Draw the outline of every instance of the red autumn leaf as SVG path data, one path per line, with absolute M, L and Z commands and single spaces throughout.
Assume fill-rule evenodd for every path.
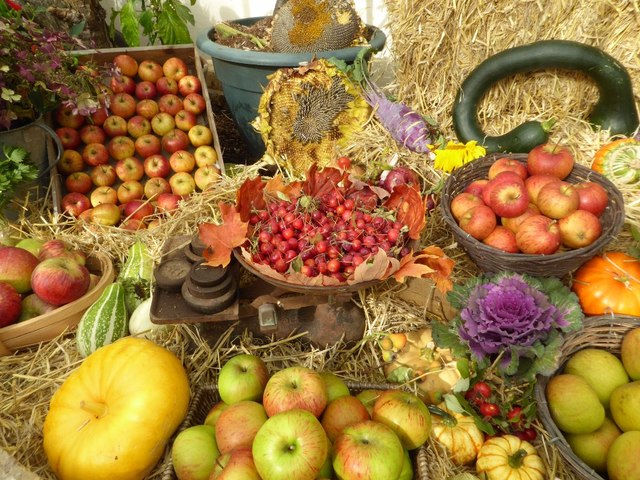
M 302 185 L 302 189 L 305 194 L 315 198 L 319 198 L 326 194 L 339 189 L 338 184 L 344 181 L 347 181 L 347 173 L 331 167 L 325 167 L 322 171 L 318 171 L 316 164 L 312 164 L 306 174 L 306 179 Z
M 423 199 L 418 190 L 412 186 L 404 185 L 397 185 L 394 189 L 389 198 L 385 201 L 384 206 L 391 210 L 395 210 L 397 220 L 408 226 L 409 230 L 408 234 L 409 238 L 416 240 L 420 238 L 420 235 L 426 223 L 426 199 Z
M 281 199 L 288 199 L 292 201 L 300 196 L 302 190 L 302 186 L 301 182 L 292 182 L 288 184 L 284 184 L 283 178 L 279 175 L 276 176 L 267 181 L 264 190 L 264 195 L 267 197 L 271 197 Z
M 208 265 L 226 267 L 229 263 L 231 258 L 232 250 L 245 242 L 248 229 L 248 222 L 243 222 L 239 213 L 232 204 L 219 203 L 219 207 L 222 217 L 222 223 L 218 225 L 207 223 L 200 224 L 199 229 L 199 235 L 200 239 L 206 246 L 204 253 Z
M 236 209 L 239 213 L 242 221 L 248 222 L 252 210 L 262 210 L 267 206 L 263 196 L 263 189 L 265 188 L 265 184 L 260 176 L 253 179 L 249 179 L 245 180 L 238 190 L 236 198 Z
M 446 292 L 452 288 L 453 284 L 450 278 L 455 262 L 454 260 L 446 256 L 440 247 L 430 246 L 419 252 L 403 257 L 400 262 L 400 267 L 393 274 L 394 278 L 399 282 L 403 282 L 407 276 L 416 277 L 428 278 L 434 281 L 438 289 L 442 292 Z

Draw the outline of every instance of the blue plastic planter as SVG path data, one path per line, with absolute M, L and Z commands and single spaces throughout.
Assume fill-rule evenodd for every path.
M 308 62 L 315 58 L 336 58 L 352 63 L 362 47 L 353 47 L 337 50 L 312 53 L 299 53 L 293 54 L 253 51 L 231 48 L 213 42 L 209 36 L 213 33 L 212 29 L 198 35 L 197 46 L 200 51 L 211 56 L 216 76 L 222 85 L 224 96 L 240 132 L 246 143 L 251 156 L 250 161 L 255 161 L 263 155 L 265 148 L 262 139 L 250 124 L 256 117 L 261 95 L 268 82 L 267 77 L 278 69 L 286 67 L 296 67 L 303 62 Z M 382 50 L 386 41 L 386 34 L 377 28 L 369 26 L 373 33 L 370 42 L 371 46 L 377 50 Z M 265 17 L 252 17 L 234 21 L 244 25 L 250 25 Z

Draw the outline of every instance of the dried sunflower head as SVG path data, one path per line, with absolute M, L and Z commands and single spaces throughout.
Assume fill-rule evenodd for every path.
M 325 166 L 337 158 L 339 148 L 345 145 L 352 133 L 361 129 L 370 115 L 370 108 L 357 89 L 349 80 L 346 75 L 327 60 L 317 59 L 303 67 L 279 69 L 269 77 L 270 81 L 261 97 L 258 111 L 259 115 L 252 124 L 261 135 L 266 147 L 265 160 L 271 160 L 295 175 L 306 171 L 311 164 L 316 163 L 320 166 Z
M 354 7 L 352 0 L 288 0 L 278 8 L 273 18 L 273 27 L 271 35 L 271 47 L 275 52 L 296 53 L 315 52 L 340 49 L 349 47 L 359 35 L 364 26 Z

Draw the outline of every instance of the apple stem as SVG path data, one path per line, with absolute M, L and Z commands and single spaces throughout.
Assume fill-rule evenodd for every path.
M 80 404 L 80 408 L 88 412 L 97 418 L 101 418 L 105 415 L 107 411 L 107 407 L 104 403 L 100 402 L 96 402 L 87 400 L 81 400 Z

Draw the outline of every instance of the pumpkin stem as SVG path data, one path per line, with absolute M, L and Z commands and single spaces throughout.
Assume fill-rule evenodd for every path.
M 80 408 L 86 411 L 91 414 L 97 418 L 101 418 L 105 415 L 107 411 L 107 407 L 104 403 L 100 402 L 96 402 L 84 400 L 80 400 Z
M 509 456 L 508 459 L 509 466 L 512 468 L 517 469 L 521 467 L 524 459 L 527 455 L 527 451 L 521 448 L 522 449 L 517 450 L 514 454 Z

